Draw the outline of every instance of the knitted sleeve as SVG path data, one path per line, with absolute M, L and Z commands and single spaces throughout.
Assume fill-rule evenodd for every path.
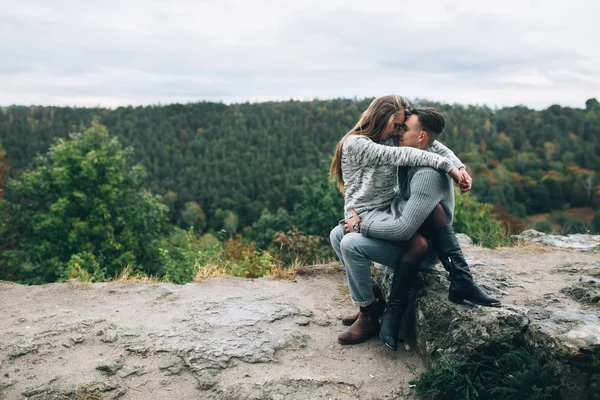
M 396 147 L 381 145 L 364 136 L 356 135 L 347 137 L 343 145 L 343 151 L 348 158 L 354 163 L 359 166 L 380 165 L 413 166 L 423 166 L 435 168 L 447 172 L 454 168 L 449 159 L 431 152 L 421 150 L 409 147 Z
M 427 149 L 437 154 L 450 160 L 454 167 L 458 168 L 465 167 L 465 166 L 458 157 L 454 154 L 454 152 L 437 140 L 432 143 L 432 145 Z
M 438 203 L 440 203 L 444 196 L 444 192 L 448 190 L 447 184 L 448 180 L 441 176 L 439 172 L 429 168 L 423 168 L 415 173 L 410 182 L 410 195 L 400 217 L 394 220 L 383 221 L 369 220 L 364 220 L 361 230 L 362 235 L 380 239 L 399 241 L 405 241 L 410 239 L 417 231 L 431 213 Z

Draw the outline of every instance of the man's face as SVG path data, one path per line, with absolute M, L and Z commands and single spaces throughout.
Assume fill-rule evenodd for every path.
M 413 147 L 421 149 L 427 148 L 427 135 L 422 129 L 419 119 L 417 115 L 411 115 L 406 120 L 403 127 L 398 134 L 399 138 L 399 145 Z
M 405 116 L 404 111 L 400 111 L 387 128 L 381 136 L 381 141 L 385 140 L 392 136 L 399 134 L 403 126 L 405 120 Z

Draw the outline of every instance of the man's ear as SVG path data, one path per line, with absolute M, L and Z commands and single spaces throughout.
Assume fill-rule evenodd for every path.
M 428 135 L 426 131 L 421 131 L 418 138 L 419 142 L 426 142 L 428 139 Z

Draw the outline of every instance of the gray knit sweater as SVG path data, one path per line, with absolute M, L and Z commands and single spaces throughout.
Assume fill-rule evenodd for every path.
M 361 235 L 393 241 L 405 241 L 410 239 L 417 231 L 439 202 L 442 206 L 448 217 L 450 223 L 452 223 L 454 208 L 454 195 L 451 178 L 446 174 L 428 167 L 418 167 L 416 168 L 399 168 L 399 195 L 392 203 L 389 210 L 372 212 L 365 216 L 361 230 Z
M 464 166 L 452 151 L 437 141 L 425 151 L 409 147 L 397 147 L 397 137 L 393 137 L 383 142 L 377 143 L 364 136 L 356 135 L 347 137 L 343 145 L 342 152 L 342 173 L 345 189 L 345 204 L 344 211 L 346 220 L 352 216 L 350 210 L 354 209 L 358 214 L 375 209 L 388 209 L 396 195 L 394 188 L 396 184 L 398 166 L 428 166 L 441 170 L 445 174 L 453 167 L 459 168 Z

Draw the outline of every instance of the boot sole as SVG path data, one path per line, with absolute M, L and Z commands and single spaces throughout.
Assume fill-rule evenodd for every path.
M 381 333 L 379 336 L 380 341 L 381 341 L 385 346 L 393 351 L 397 351 L 397 347 L 395 347 L 395 348 L 390 345 L 382 338 Z
M 477 305 L 488 307 L 501 307 L 502 303 L 501 302 L 495 303 L 483 303 L 470 300 L 466 299 L 460 299 L 450 298 L 449 296 L 448 300 L 456 304 L 465 304 L 465 302 L 472 304 Z
M 342 325 L 345 326 L 351 326 L 356 320 L 352 321 L 342 321 Z
M 374 332 L 374 333 L 369 335 L 369 336 L 361 338 L 356 340 L 348 341 L 343 341 L 338 338 L 338 343 L 342 345 L 350 345 L 359 344 L 367 341 L 377 336 L 378 334 L 378 332 Z

